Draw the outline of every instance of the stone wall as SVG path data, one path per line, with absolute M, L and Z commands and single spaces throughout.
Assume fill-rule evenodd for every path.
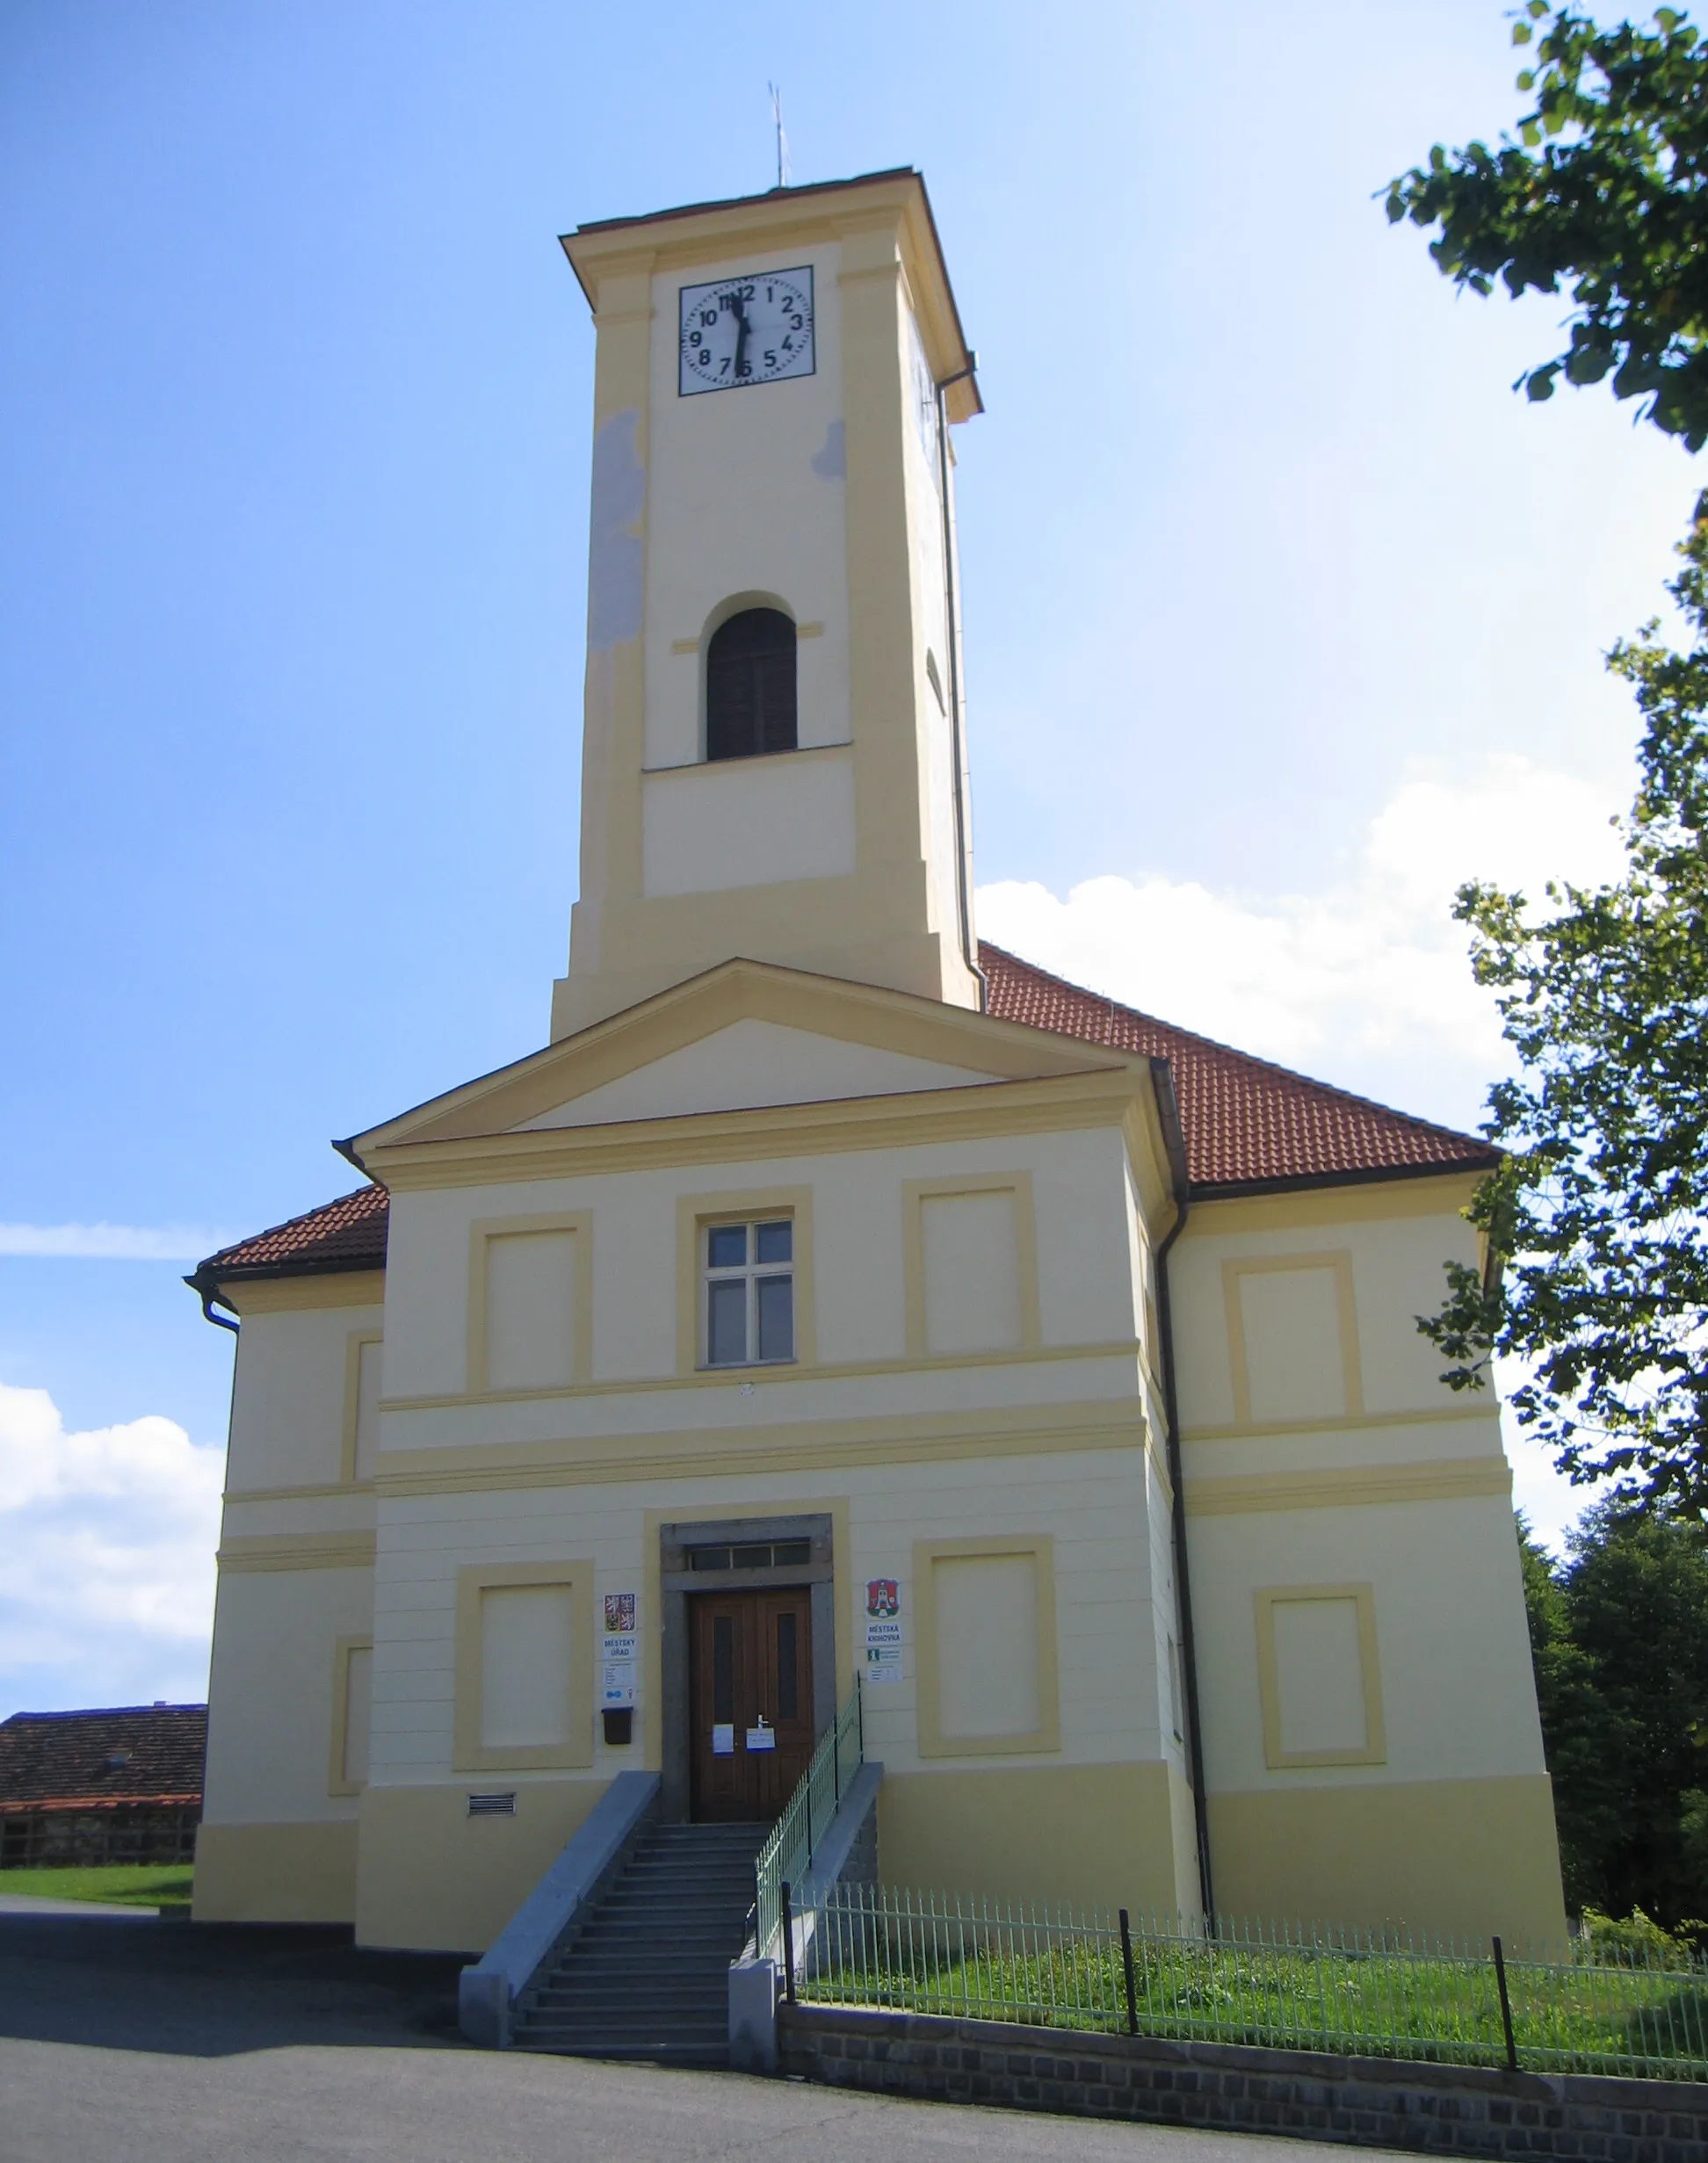
M 1588 2163 L 1708 2163 L 1708 2085 L 1522 2073 L 1046 2029 L 979 2021 L 785 2004 L 777 2009 L 780 2069 L 832 2085 L 926 2098 L 1487 2157 L 1557 2157 Z
M 0 1868 L 98 1866 L 120 1863 L 174 1864 L 193 1862 L 200 1806 L 119 1805 L 81 1810 L 14 1807 L 0 1814 Z

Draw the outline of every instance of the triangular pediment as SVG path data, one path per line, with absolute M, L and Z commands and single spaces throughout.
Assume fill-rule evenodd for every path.
M 1126 1055 L 904 994 L 737 959 L 407 1112 L 344 1145 L 359 1161 L 372 1149 L 516 1132 L 605 1125 L 1048 1079 L 1134 1065 Z
M 996 1080 L 988 1073 L 879 1045 L 853 1042 L 765 1019 L 743 1017 L 520 1123 L 523 1131 L 769 1107 L 979 1085 Z

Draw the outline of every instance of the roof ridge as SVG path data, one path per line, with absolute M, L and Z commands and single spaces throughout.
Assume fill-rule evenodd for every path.
M 0 1722 L 0 1726 L 11 1725 L 15 1722 L 38 1722 L 104 1719 L 129 1716 L 155 1718 L 172 1713 L 207 1714 L 206 1703 L 185 1703 L 90 1708 L 58 1709 L 42 1711 L 18 1711 Z
M 1428 1132 L 1469 1143 L 1486 1150 L 1494 1147 L 1487 1138 L 1431 1120 L 1273 1061 L 1118 1001 L 1110 995 L 1078 985 L 981 937 L 979 943 L 981 956 L 988 951 L 1010 964 L 1072 994 L 1104 1002 L 1111 1009 L 1143 1024 L 1311 1089 L 1317 1090 Z

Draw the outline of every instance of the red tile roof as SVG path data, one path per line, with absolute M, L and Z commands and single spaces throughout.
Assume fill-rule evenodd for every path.
M 1499 1154 L 1487 1142 L 1404 1114 L 1241 1053 L 1068 983 L 983 941 L 980 959 L 989 983 L 988 1012 L 1001 1018 L 1170 1061 L 1193 1190 L 1224 1194 L 1283 1186 L 1340 1183 L 1462 1168 L 1491 1169 Z
M 241 1282 L 245 1278 L 381 1269 L 386 1262 L 389 1197 L 383 1187 L 370 1185 L 220 1251 L 202 1262 L 189 1281 L 196 1289 L 211 1291 L 220 1283 Z
M 1499 1154 L 1484 1140 L 1419 1119 L 1253 1057 L 1068 982 L 983 941 L 980 958 L 989 984 L 988 1011 L 996 1018 L 1170 1062 L 1193 1190 L 1207 1198 L 1299 1186 L 1360 1183 L 1463 1169 L 1491 1169 Z M 209 1293 L 221 1283 L 384 1267 L 389 1197 L 372 1184 L 208 1257 L 187 1282 Z
M 0 1724 L 0 1815 L 50 1808 L 103 1808 L 137 1804 L 184 1807 L 200 1806 L 206 1744 L 207 1712 L 205 1705 L 161 1705 L 104 1710 L 15 1714 Z

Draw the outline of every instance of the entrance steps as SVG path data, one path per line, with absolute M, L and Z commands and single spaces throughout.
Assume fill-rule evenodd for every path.
M 764 1825 L 654 1825 L 643 1830 L 626 1864 L 599 1895 L 566 1950 L 541 1968 L 515 2007 L 510 2027 L 510 2047 L 558 2054 L 716 2065 L 728 2062 L 728 1965 L 741 1952 L 754 1893 L 754 1860 L 770 1828 Z

